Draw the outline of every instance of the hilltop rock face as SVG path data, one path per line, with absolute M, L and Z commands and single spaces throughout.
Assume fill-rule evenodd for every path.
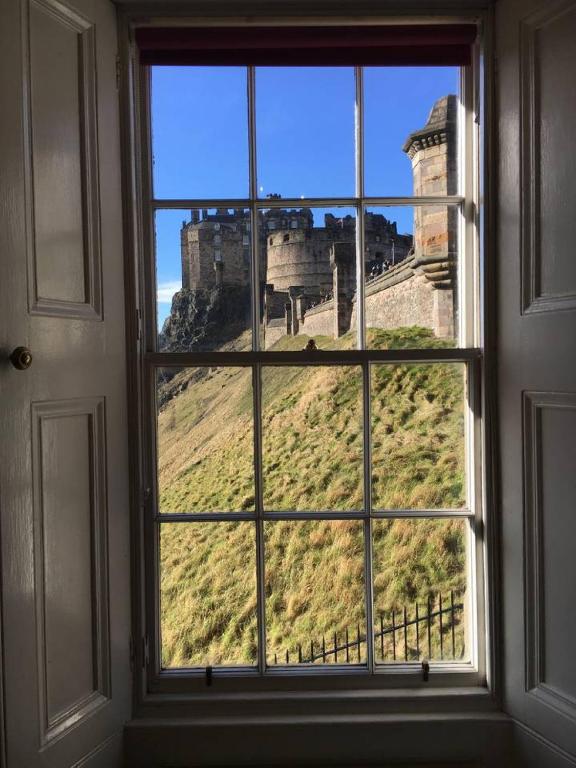
M 172 352 L 212 351 L 239 336 L 250 327 L 250 286 L 222 286 L 207 290 L 182 290 L 174 295 L 170 314 L 166 320 L 158 339 L 158 347 L 161 351 Z

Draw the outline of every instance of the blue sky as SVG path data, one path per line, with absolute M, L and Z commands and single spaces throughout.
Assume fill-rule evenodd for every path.
M 259 194 L 279 193 L 284 197 L 333 197 L 354 195 L 354 74 L 352 68 L 258 68 L 256 72 L 256 126 Z M 246 68 L 237 67 L 154 67 L 152 73 L 152 118 L 155 198 L 247 198 L 249 178 L 247 86 Z M 435 100 L 449 93 L 458 93 L 458 68 L 366 68 L 364 72 L 365 136 L 365 193 L 370 196 L 403 196 L 412 194 L 411 163 L 401 148 L 408 134 L 424 125 Z M 188 211 L 159 211 L 156 222 L 156 237 L 159 325 L 169 312 L 171 296 L 181 286 L 179 229 Z M 412 208 L 397 209 L 389 217 L 398 222 L 399 232 L 412 231 Z M 314 224 L 322 224 L 321 215 Z

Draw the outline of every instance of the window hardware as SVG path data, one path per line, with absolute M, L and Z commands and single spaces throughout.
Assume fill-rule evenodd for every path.
M 145 667 L 149 664 L 149 642 L 147 637 L 142 637 L 142 666 Z
M 423 660 L 422 663 L 422 678 L 423 682 L 428 682 L 429 680 L 429 676 L 430 668 L 429 663 L 427 660 Z

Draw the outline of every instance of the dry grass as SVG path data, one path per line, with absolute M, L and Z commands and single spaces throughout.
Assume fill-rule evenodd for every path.
M 330 510 L 362 509 L 364 494 L 362 468 L 361 371 L 350 367 L 321 368 L 269 367 L 263 371 L 263 436 L 264 501 L 267 509 Z M 254 663 L 256 658 L 256 591 L 253 523 L 163 524 L 161 536 L 161 598 L 164 666 Z M 159 487 L 162 512 L 254 510 L 251 374 L 247 369 L 182 370 L 166 386 L 172 395 L 159 414 Z M 454 365 L 375 365 L 372 375 L 373 500 L 377 507 L 455 507 L 463 503 L 462 372 Z M 269 658 L 297 648 L 364 622 L 364 553 L 362 524 L 354 521 L 281 522 L 265 524 L 267 637 Z M 374 523 L 374 585 L 376 613 L 447 590 L 464 588 L 464 525 L 456 521 L 395 521 Z M 423 329 L 401 329 L 396 332 L 371 331 L 370 340 L 373 347 L 443 346 Z M 307 337 L 281 340 L 281 348 L 302 349 Z M 317 340 L 322 348 L 350 345 L 350 340 Z

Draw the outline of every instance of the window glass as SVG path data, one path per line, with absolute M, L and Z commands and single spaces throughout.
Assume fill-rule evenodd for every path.
M 433 348 L 454 347 L 458 338 L 460 315 L 458 304 L 460 211 L 458 205 L 427 205 L 371 207 L 366 210 L 364 220 L 365 318 L 367 347 L 374 349 L 401 348 Z
M 317 520 L 313 521 L 282 521 L 265 523 L 265 542 L 267 663 L 271 665 L 284 664 L 341 664 L 366 663 L 366 627 L 364 581 L 364 553 L 363 526 L 361 522 L 341 520 Z
M 250 215 L 248 209 L 215 209 L 171 210 L 159 209 L 155 215 L 155 249 L 157 284 L 157 347 L 161 352 L 182 352 L 228 350 L 245 350 L 251 347 L 251 248 L 245 241 Z
M 168 67 L 158 66 L 151 69 L 151 111 L 153 190 L 156 199 L 233 199 L 247 197 L 249 188 L 247 76 L 246 67 Z
M 411 509 L 464 508 L 466 501 L 465 468 L 465 390 L 464 365 L 459 363 L 415 364 L 392 365 L 374 363 L 371 367 L 372 469 L 372 501 L 374 509 Z
M 253 426 L 252 368 L 220 367 L 157 368 L 156 385 L 157 423 L 158 503 L 160 513 L 253 512 L 255 501 L 253 450 L 254 431 Z
M 275 208 L 263 210 L 260 214 L 260 273 L 264 288 L 260 312 L 261 322 L 261 348 L 271 351 L 300 350 L 311 342 L 319 349 L 343 350 L 357 347 L 356 300 L 357 279 L 356 248 L 356 220 L 355 209 L 347 207 L 321 208 L 304 207 L 289 211 L 291 223 L 288 232 L 283 226 L 285 210 Z
M 458 194 L 457 147 L 457 121 L 460 71 L 458 67 L 366 67 L 364 71 L 364 153 L 365 159 L 364 172 L 365 194 L 369 196 L 409 196 Z
M 354 194 L 355 177 L 354 164 L 354 115 L 355 93 L 354 69 L 349 67 L 257 67 L 256 72 L 256 130 L 258 169 L 258 192 L 261 199 L 277 195 L 288 198 L 335 196 L 350 196 Z
M 162 523 L 160 529 L 160 617 L 162 644 L 162 664 L 164 668 L 223 666 L 253 666 L 257 660 L 255 528 L 252 522 L 194 522 L 190 523 Z
M 464 661 L 468 658 L 467 629 L 468 616 L 466 593 L 467 546 L 468 524 L 466 520 L 415 519 L 379 520 L 372 523 L 373 549 L 374 645 L 376 662 L 437 661 Z
M 364 505 L 363 474 L 362 381 L 362 370 L 357 366 L 323 366 L 279 367 L 265 366 L 262 372 L 262 460 L 264 509 L 268 512 L 281 511 L 337 511 L 360 510 Z

